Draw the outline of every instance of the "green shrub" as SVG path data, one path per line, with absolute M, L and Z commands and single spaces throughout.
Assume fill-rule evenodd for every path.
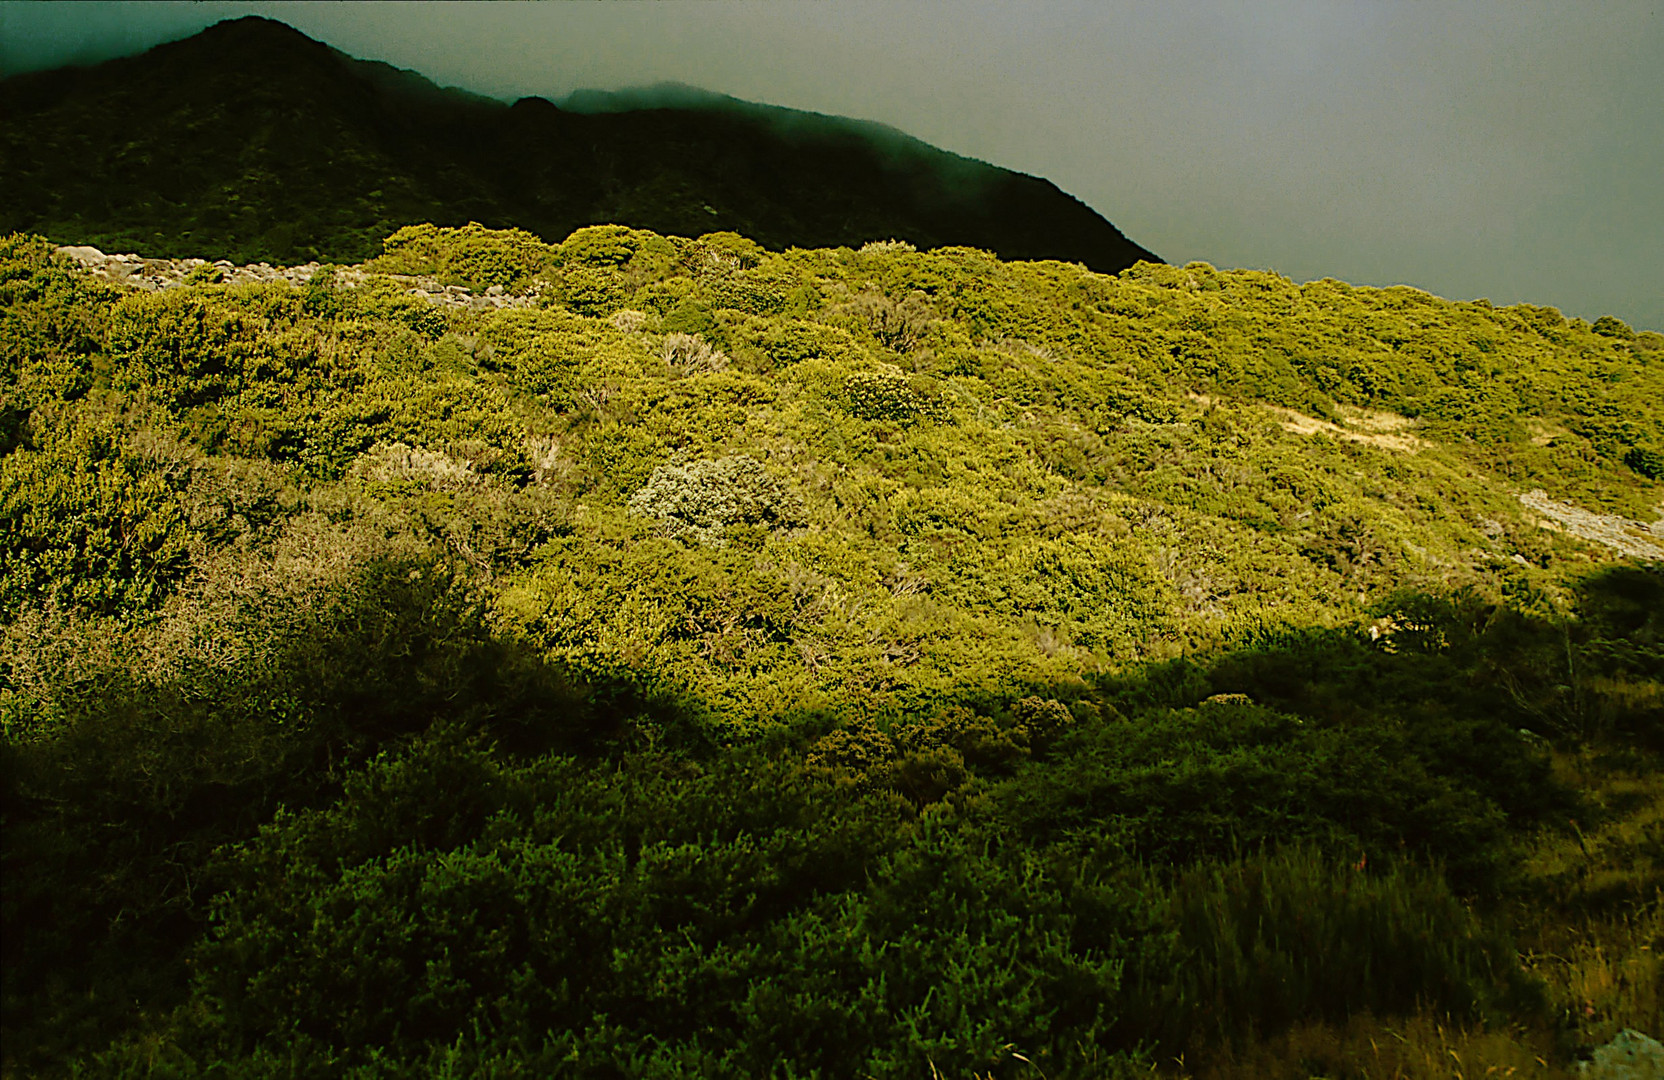
M 434 276 L 445 284 L 461 285 L 480 293 L 495 285 L 509 292 L 524 292 L 535 277 L 553 263 L 556 250 L 532 234 L 519 229 L 494 230 L 472 222 L 460 228 L 441 228 L 428 224 L 407 226 L 385 239 L 383 255 L 369 264 L 370 268 L 385 273 Z
M 0 613 L 13 617 L 23 608 L 43 604 L 116 616 L 145 611 L 159 604 L 189 572 L 192 549 L 203 537 L 192 525 L 184 497 L 193 469 L 164 449 L 152 454 L 134 444 L 133 434 L 114 421 L 88 421 L 55 433 L 40 449 L 17 449 L 0 460 Z
M 268 1053 L 301 1040 L 337 1070 L 375 1060 L 413 1074 L 449 1047 L 483 1059 L 509 1052 L 561 1074 L 564 1059 L 672 1076 L 695 1061 L 703 1075 L 760 1075 L 772 1069 L 903 1077 L 928 1068 L 1087 1078 L 1158 1048 L 1169 1054 L 1283 1028 L 1297 1019 L 1432 1008 L 1458 1022 L 1486 1018 L 1521 990 L 1513 954 L 1428 872 L 1368 867 L 1307 847 L 1203 864 L 1165 880 L 1146 870 L 1068 849 L 1010 846 L 950 813 L 918 819 L 883 789 L 807 782 L 792 760 L 738 749 L 698 770 L 639 756 L 600 768 L 561 758 L 508 766 L 479 743 L 438 731 L 354 776 L 331 808 L 281 817 L 254 841 L 225 855 L 214 932 L 195 952 L 199 978 L 184 1047 L 198 1054 Z
M 1634 340 L 1636 336 L 1635 332 L 1624 322 L 1611 315 L 1603 315 L 1596 320 L 1591 328 L 1593 333 L 1606 337 L 1618 338 L 1624 340 Z
M 1437 746 L 1423 747 L 1391 732 L 1385 724 L 1322 726 L 1255 706 L 1216 705 L 1201 709 L 1143 712 L 1132 725 L 1114 722 L 1078 726 L 1052 750 L 1050 762 L 1028 765 L 992 793 L 1014 830 L 1038 843 L 1083 831 L 1111 831 L 1148 858 L 1179 863 L 1227 856 L 1242 846 L 1294 841 L 1333 842 L 1343 838 L 1378 856 L 1407 849 L 1443 861 L 1464 888 L 1495 890 L 1505 865 L 1505 813 L 1442 759 Z M 1529 753 L 1515 738 L 1518 756 Z
M 821 357 L 837 361 L 857 361 L 863 356 L 863 349 L 844 331 L 806 319 L 790 318 L 744 320 L 730 331 L 736 350 L 747 347 L 753 348 L 767 357 L 766 368 L 785 368 L 812 358 Z
M 1644 447 L 1633 447 L 1625 453 L 1623 460 L 1625 465 L 1640 475 L 1650 480 L 1664 480 L 1664 452 Z
M 578 229 L 568 236 L 559 247 L 560 259 L 566 264 L 574 264 L 603 269 L 621 269 L 633 259 L 642 246 L 645 239 L 654 235 L 619 225 L 597 225 Z
M 562 267 L 555 275 L 555 296 L 577 314 L 597 318 L 604 317 L 623 307 L 631 298 L 632 292 L 625 277 L 616 270 L 574 262 Z
M 304 290 L 304 304 L 307 312 L 319 318 L 332 319 L 341 314 L 342 306 L 338 293 L 338 279 L 335 266 L 326 265 L 321 267 L 311 275 Z
M 401 325 L 429 340 L 437 340 L 448 330 L 449 321 L 445 311 L 424 296 L 413 295 L 405 288 L 387 277 L 372 277 L 362 285 L 338 292 L 339 317 L 346 320 L 389 321 Z
M 114 381 L 117 388 L 134 392 L 142 387 L 165 396 L 178 409 L 215 401 L 243 389 L 249 378 L 270 377 L 271 350 L 265 317 L 227 296 L 204 295 L 191 289 L 132 294 L 113 308 L 107 346 L 119 366 Z
M 930 414 L 930 402 L 915 390 L 910 380 L 898 371 L 879 370 L 852 374 L 843 383 L 843 394 L 849 412 L 860 419 L 910 423 Z
M 755 315 L 775 315 L 787 307 L 795 280 L 786 274 L 772 274 L 762 270 L 748 270 L 737 272 L 732 271 L 708 274 L 701 278 L 701 293 L 708 297 L 713 308 L 740 311 Z
M 30 415 L 36 408 L 83 397 L 95 384 L 115 289 L 91 279 L 71 260 L 53 255 L 53 244 L 39 237 L 13 234 L 0 238 L 0 455 L 26 440 Z

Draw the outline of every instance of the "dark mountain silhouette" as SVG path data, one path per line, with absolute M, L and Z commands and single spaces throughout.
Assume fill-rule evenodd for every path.
M 732 229 L 774 248 L 851 245 L 895 237 L 922 247 L 967 244 L 1011 258 L 1056 258 L 1112 273 L 1154 255 L 1125 238 L 1109 221 L 1050 182 L 944 152 L 882 125 L 748 103 L 687 88 L 574 95 L 563 108 L 537 97 L 505 103 L 447 88 L 386 64 L 356 60 L 279 22 L 251 16 L 218 24 L 191 38 L 103 64 L 15 76 L 0 83 L 0 230 L 29 230 L 58 240 L 156 255 L 283 261 L 355 261 L 379 252 L 379 239 L 410 221 L 518 226 L 556 241 L 581 225 L 615 222 L 683 236 Z

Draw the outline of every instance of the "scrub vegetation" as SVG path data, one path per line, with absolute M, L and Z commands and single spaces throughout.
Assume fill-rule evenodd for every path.
M 1562 1076 L 1574 1054 L 1631 1026 L 1660 1034 L 1664 870 L 1664 568 L 1541 524 L 1522 493 L 1650 523 L 1664 494 L 1664 334 L 1389 289 L 1143 262 L 1117 275 L 900 242 L 774 253 L 733 232 L 688 239 L 601 225 L 552 243 L 518 230 L 413 225 L 390 235 L 366 276 L 322 268 L 307 287 L 194 282 L 153 293 L 109 286 L 28 234 L 0 239 L 0 698 L 4 776 L 4 1068 L 7 1075 L 161 1076 L 984 1077 Z M 432 303 L 403 274 L 509 296 L 502 306 Z

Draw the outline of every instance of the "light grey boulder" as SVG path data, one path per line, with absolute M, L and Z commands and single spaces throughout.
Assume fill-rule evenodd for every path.
M 1638 1031 L 1626 1028 L 1608 1043 L 1596 1049 L 1589 1060 L 1578 1064 L 1575 1074 L 1584 1080 L 1659 1080 L 1664 1077 L 1664 1044 Z

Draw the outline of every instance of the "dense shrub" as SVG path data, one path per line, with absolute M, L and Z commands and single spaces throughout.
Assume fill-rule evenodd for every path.
M 241 662 L 228 666 L 181 656 L 173 673 L 157 678 L 127 665 L 123 653 L 46 672 L 33 698 L 0 685 L 5 731 L 6 1025 L 12 1031 L 74 1004 L 75 987 L 96 983 L 154 995 L 158 979 L 183 980 L 181 947 L 207 926 L 206 856 L 222 843 L 246 838 L 281 805 L 302 808 L 332 797 L 344 776 L 381 750 L 427 732 L 488 733 L 506 747 L 528 753 L 581 748 L 612 736 L 624 717 L 567 676 L 490 631 L 479 602 L 455 571 L 430 558 L 373 559 L 321 594 L 290 597 L 304 606 L 254 608 L 214 628 L 216 636 L 252 643 Z
M 1601 336 L 1618 338 L 1626 340 L 1634 340 L 1636 334 L 1627 324 L 1613 316 L 1603 315 L 1595 320 L 1591 327 L 1592 332 Z
M 560 258 L 567 264 L 579 264 L 597 268 L 620 269 L 630 262 L 646 243 L 657 241 L 662 244 L 664 240 L 651 233 L 616 225 L 602 225 L 577 229 L 558 246 Z
M 132 431 L 113 419 L 87 420 L 67 430 L 56 431 L 44 447 L 17 450 L 0 459 L 0 613 L 10 616 L 38 604 L 105 614 L 123 614 L 148 609 L 159 603 L 188 572 L 193 546 L 205 538 L 190 520 L 185 497 L 193 469 L 164 446 L 149 453 Z
M 1652 480 L 1664 480 L 1664 452 L 1642 447 L 1634 447 L 1627 451 L 1623 458 L 1624 464 L 1642 476 Z
M 756 460 L 747 456 L 692 461 L 684 465 L 664 465 L 656 468 L 646 484 L 630 498 L 629 509 L 634 513 L 657 519 L 668 535 L 707 544 L 721 544 L 730 526 L 757 525 L 773 528 L 788 527 L 799 522 L 801 511 L 792 494 Z
M 942 411 L 939 404 L 917 390 L 909 379 L 898 371 L 881 369 L 877 371 L 853 373 L 843 383 L 843 393 L 849 412 L 860 419 L 909 423 L 925 417 L 938 417 Z
M 385 273 L 435 276 L 443 283 L 461 285 L 479 293 L 495 286 L 511 292 L 524 292 L 536 276 L 552 264 L 557 250 L 530 233 L 517 229 L 493 230 L 472 222 L 460 228 L 440 228 L 430 225 L 407 226 L 384 240 L 384 254 L 370 265 Z
M 113 309 L 107 347 L 119 365 L 114 383 L 119 389 L 134 391 L 144 388 L 167 398 L 174 407 L 183 409 L 214 402 L 245 388 L 251 380 L 278 378 L 282 372 L 272 347 L 270 315 L 255 305 L 241 304 L 227 296 L 209 296 L 191 289 L 132 295 Z
M 65 260 L 54 257 L 52 245 L 43 238 L 14 233 L 0 238 L 0 454 L 8 451 L 20 441 L 30 411 L 41 406 L 82 397 L 95 382 L 95 359 L 101 350 L 115 290 L 91 282 Z
M 226 859 L 214 934 L 196 950 L 198 1008 L 181 1014 L 180 1049 L 201 1057 L 299 1051 L 328 1075 L 378 1059 L 398 1075 L 421 1074 L 449 1051 L 474 1061 L 517 1057 L 519 1071 L 581 1076 L 631 1065 L 645 1075 L 758 1075 L 776 1069 L 903 1077 L 927 1068 L 1092 1077 L 1158 1047 L 1177 1053 L 1195 1040 L 1278 1030 L 1297 1018 L 1428 1006 L 1471 1020 L 1500 1005 L 1511 986 L 1512 958 L 1436 880 L 1422 871 L 1370 871 L 1309 848 L 1202 865 L 1169 881 L 1127 864 L 1109 867 L 1064 848 L 1015 848 L 950 817 L 919 819 L 881 791 L 809 782 L 793 761 L 738 750 L 696 772 L 641 757 L 599 770 L 564 758 L 510 767 L 478 744 L 438 730 L 405 753 L 376 760 L 330 809 L 283 817 Z

